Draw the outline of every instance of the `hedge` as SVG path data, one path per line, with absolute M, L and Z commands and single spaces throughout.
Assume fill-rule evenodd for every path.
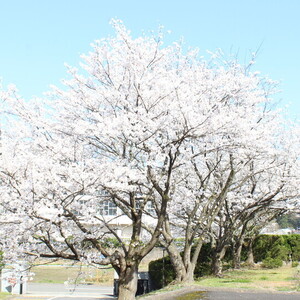
M 175 278 L 175 273 L 172 266 L 169 256 L 153 261 L 149 262 L 149 273 L 152 283 L 154 289 L 159 289 L 171 283 Z M 206 275 L 210 274 L 211 254 L 212 254 L 211 249 L 211 244 L 207 243 L 202 246 L 201 250 L 196 267 L 195 268 L 194 277 L 197 278 Z
M 291 260 L 295 262 L 300 261 L 300 235 L 294 234 L 289 235 L 260 235 L 254 240 L 253 247 L 254 262 L 262 262 L 262 266 L 268 268 L 273 268 L 281 266 L 283 261 L 289 261 Z M 171 264 L 169 256 L 150 262 L 149 267 L 149 272 L 155 289 L 158 289 L 172 282 L 175 278 L 175 273 Z M 201 250 L 195 270 L 194 277 L 197 278 L 210 274 L 210 266 L 212 257 L 211 244 L 208 243 L 203 245 Z M 232 253 L 229 248 L 223 261 L 229 262 L 232 257 Z M 245 253 L 246 255 L 247 249 L 243 249 L 242 258 L 246 259 Z
M 300 235 L 296 234 L 292 234 L 290 235 L 259 235 L 255 240 L 253 246 L 253 250 L 254 258 L 255 262 L 263 261 L 267 258 L 279 259 L 283 261 L 300 261 Z

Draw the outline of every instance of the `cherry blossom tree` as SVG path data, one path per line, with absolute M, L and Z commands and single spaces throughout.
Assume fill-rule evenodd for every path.
M 229 109 L 226 104 L 229 100 L 220 87 L 228 77 L 234 78 L 234 67 L 231 71 L 211 69 L 197 57 L 197 50 L 183 55 L 180 45 L 176 44 L 163 48 L 160 36 L 133 39 L 122 23 L 115 21 L 116 36 L 95 42 L 92 52 L 83 57 L 83 76 L 74 68 L 68 68 L 71 79 L 65 81 L 66 88 L 62 90 L 55 88 L 48 99 L 38 99 L 29 103 L 21 99 L 13 88 L 1 95 L 10 106 L 12 127 L 7 129 L 1 174 L 3 178 L 3 197 L 2 206 L 5 212 L 2 216 L 5 255 L 7 260 L 25 259 L 29 256 L 34 257 L 61 258 L 92 263 L 97 265 L 112 264 L 119 276 L 119 299 L 133 299 L 136 291 L 138 266 L 140 262 L 156 244 L 178 183 L 186 176 L 188 162 L 193 155 L 193 139 L 204 137 L 216 138 L 215 133 L 223 136 L 229 123 Z M 120 209 L 121 215 L 110 217 L 101 214 L 99 207 L 104 201 L 108 201 Z M 129 219 L 132 236 L 128 239 L 119 234 L 119 225 L 124 217 Z M 146 207 L 149 202 L 155 207 L 157 217 L 150 219 Z M 152 229 L 151 235 L 143 235 L 142 226 L 148 222 Z M 218 113 L 224 108 L 223 119 Z
M 286 209 L 282 208 L 270 207 L 263 210 L 258 210 L 253 218 L 249 213 L 249 216 L 239 230 L 236 230 L 233 235 L 232 242 L 232 252 L 233 262 L 232 264 L 234 269 L 241 269 L 241 256 L 243 247 L 245 247 L 247 252 L 247 256 L 246 261 L 247 265 L 252 266 L 254 265 L 253 244 L 256 237 L 260 234 L 261 230 L 267 226 L 271 222 L 279 216 L 285 213 Z
M 240 256 L 243 243 L 248 231 L 252 231 L 274 218 L 279 214 L 296 207 L 299 197 L 298 185 L 299 183 L 299 177 L 298 154 L 287 148 L 286 144 L 280 146 L 277 142 L 272 155 L 270 152 L 256 153 L 247 160 L 242 160 L 245 162 L 236 174 L 236 181 L 227 194 L 224 204 L 216 219 L 217 228 L 213 235 L 214 252 L 212 268 L 214 274 L 220 276 L 222 271 L 222 260 L 228 247 L 233 245 L 233 250 L 234 267 L 238 268 L 240 265 Z
M 226 128 L 227 135 L 222 137 L 214 135 L 219 137 L 216 144 L 211 141 L 201 140 L 201 146 L 194 141 L 193 149 L 194 155 L 191 161 L 189 177 L 185 182 L 183 187 L 176 190 L 182 194 L 174 199 L 173 204 L 177 200 L 177 205 L 168 211 L 168 216 L 165 220 L 162 233 L 164 238 L 162 243 L 167 249 L 176 274 L 175 282 L 188 281 L 193 281 L 193 274 L 203 242 L 210 238 L 211 227 L 218 215 L 222 214 L 228 205 L 229 198 L 233 191 L 237 190 L 241 197 L 239 209 L 247 211 L 244 217 L 237 216 L 239 224 L 230 222 L 232 231 L 239 232 L 242 222 L 251 222 L 259 213 L 259 209 L 249 212 L 251 205 L 255 206 L 252 199 L 245 197 L 249 189 L 246 184 L 254 174 L 249 165 L 256 164 L 259 159 L 265 162 L 258 173 L 262 172 L 266 169 L 275 168 L 275 162 L 269 158 L 274 156 L 278 143 L 274 145 L 276 136 L 281 127 L 281 118 L 277 111 L 267 109 L 271 90 L 265 88 L 270 85 L 263 80 L 249 91 L 245 85 L 241 90 L 243 94 L 242 99 L 246 102 L 240 101 L 238 104 L 241 111 L 231 119 L 231 127 Z M 252 91 L 263 93 L 266 99 L 265 103 L 255 103 L 251 102 Z M 225 254 L 225 249 L 231 242 L 229 231 L 224 231 L 223 225 L 219 223 L 219 229 L 223 231 L 227 244 L 219 252 Z M 227 107 L 231 110 L 240 93 L 236 92 Z M 183 245 L 176 247 L 176 237 L 184 237 Z M 239 74 L 252 76 L 239 66 Z M 234 218 L 234 213 L 229 212 L 228 216 Z M 282 173 L 280 179 L 286 180 Z M 185 202 L 181 199 L 189 199 Z M 248 104 L 252 109 L 247 108 Z
M 3 128 L 2 141 L 1 185 L 2 205 L 1 223 L 2 245 L 6 260 L 19 260 L 39 258 L 61 258 L 97 265 L 112 265 L 119 276 L 119 299 L 134 300 L 137 287 L 138 268 L 141 261 L 157 244 L 162 232 L 167 236 L 170 219 L 173 225 L 176 218 L 181 226 L 184 222 L 178 211 L 193 215 L 193 219 L 189 223 L 195 231 L 190 231 L 185 247 L 190 250 L 192 241 L 208 228 L 214 219 L 204 220 L 208 214 L 217 215 L 220 206 L 214 208 L 219 202 L 223 203 L 233 180 L 232 154 L 239 150 L 239 157 L 255 149 L 264 149 L 269 126 L 256 126 L 269 118 L 263 108 L 268 99 L 261 78 L 255 73 L 248 73 L 236 62 L 228 62 L 224 65 L 207 63 L 199 58 L 197 49 L 185 53 L 179 43 L 163 46 L 163 35 L 134 38 L 120 21 L 112 21 L 117 35 L 104 39 L 95 41 L 89 54 L 82 56 L 81 70 L 68 66 L 69 79 L 64 81 L 65 87 L 61 89 L 54 87 L 48 97 L 27 102 L 22 99 L 14 87 L 0 93 L 7 107 L 2 111 L 9 119 Z M 105 215 L 103 204 L 119 209 L 117 215 Z M 125 220 L 130 230 L 129 238 L 123 235 L 120 229 Z
M 200 168 L 200 164 L 196 164 L 194 158 L 190 168 L 196 173 L 185 182 L 185 187 L 181 189 L 182 195 L 177 199 L 182 201 L 176 205 L 176 207 L 169 211 L 168 217 L 165 221 L 162 233 L 163 238 L 162 243 L 167 249 L 176 274 L 175 282 L 192 282 L 194 279 L 194 271 L 203 243 L 207 239 L 207 235 L 215 219 L 225 200 L 227 192 L 231 185 L 234 178 L 234 173 L 229 165 L 233 162 L 230 159 L 224 162 L 222 156 L 227 154 L 225 153 L 221 154 L 219 150 L 214 153 L 214 160 L 210 157 L 212 153 L 207 153 L 201 155 L 205 162 Z M 176 238 L 184 237 L 181 247 L 176 247 Z M 215 177 L 217 168 L 223 177 Z M 191 190 L 195 191 L 193 196 L 187 192 Z M 197 158 L 198 161 L 200 155 Z M 186 201 L 181 199 L 187 199 Z
M 239 265 L 241 248 L 245 237 L 253 226 L 257 229 L 268 220 L 288 209 L 294 209 L 294 205 L 300 197 L 297 188 L 299 181 L 299 174 L 297 164 L 299 153 L 297 149 L 299 138 L 290 136 L 290 127 L 283 132 L 282 120 L 277 111 L 267 109 L 268 105 L 266 102 L 261 112 L 252 115 L 256 120 L 249 129 L 250 134 L 246 142 L 238 139 L 234 140 L 230 134 L 230 141 L 222 145 L 219 143 L 217 149 L 209 148 L 214 144 L 210 143 L 195 156 L 190 168 L 195 170 L 194 178 L 190 173 L 189 182 L 194 187 L 190 189 L 183 188 L 184 194 L 178 198 L 179 202 L 177 207 L 168 211 L 169 214 L 162 232 L 165 240 L 161 242 L 167 249 L 176 274 L 175 282 L 186 281 L 193 281 L 193 274 L 203 242 L 211 238 L 211 225 L 218 220 L 218 229 L 220 234 L 214 237 L 215 252 L 214 271 L 218 275 L 221 271 L 221 262 L 228 246 L 235 244 L 235 266 Z M 176 247 L 176 238 L 185 236 L 182 247 Z M 238 195 L 235 199 L 239 198 L 238 203 L 231 198 L 234 193 Z M 187 190 L 193 190 L 195 194 L 191 197 Z M 187 197 L 189 201 L 181 201 Z M 226 215 L 227 221 L 222 218 Z M 246 126 L 244 121 L 241 126 Z M 268 98 L 268 90 L 265 97 Z M 249 195 L 255 193 L 255 197 Z M 235 128 L 240 125 L 236 123 Z

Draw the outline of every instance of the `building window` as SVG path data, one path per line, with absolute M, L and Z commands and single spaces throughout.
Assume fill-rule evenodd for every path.
M 83 210 L 86 204 L 86 201 L 81 199 L 78 200 L 73 202 L 73 207 L 71 208 L 71 212 L 76 216 L 80 217 L 83 216 Z
M 145 206 L 144 209 L 144 213 L 145 211 L 147 215 L 148 214 L 152 216 L 155 216 L 156 214 L 154 206 L 152 201 L 148 201 Z M 141 202 L 140 200 L 136 200 L 136 210 L 139 211 L 141 207 Z
M 156 214 L 156 212 L 152 201 L 148 201 L 146 206 L 146 210 L 151 216 L 155 216 Z
M 102 215 L 109 216 L 113 216 L 117 215 L 117 207 L 114 203 L 107 200 L 104 200 L 100 202 L 100 214 Z

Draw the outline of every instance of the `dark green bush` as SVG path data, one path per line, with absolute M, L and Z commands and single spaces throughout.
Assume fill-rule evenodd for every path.
M 270 238 L 271 236 L 264 235 L 260 235 L 254 240 L 253 245 L 253 253 L 255 262 L 258 262 L 264 260 L 267 256 L 267 250 L 271 248 L 272 242 Z
M 269 257 L 265 259 L 262 262 L 262 267 L 265 268 L 271 269 L 281 267 L 283 264 L 282 260 L 279 258 L 273 258 Z
M 159 289 L 171 283 L 175 278 L 175 273 L 169 257 L 167 255 L 167 257 L 156 260 L 149 263 L 149 273 L 152 283 L 153 288 L 155 289 Z
M 194 275 L 195 278 L 199 278 L 203 276 L 208 275 L 211 273 L 211 268 L 212 254 L 211 243 L 205 243 L 207 244 L 203 244 L 198 259 L 197 263 L 195 268 Z
M 256 262 L 261 261 L 268 257 L 275 258 L 279 258 L 286 262 L 291 260 L 296 261 L 300 261 L 300 235 L 296 234 L 292 234 L 290 235 L 260 235 L 255 239 L 253 247 L 254 257 Z
M 292 235 L 288 235 L 284 236 L 285 239 L 290 248 L 290 259 L 294 261 L 300 261 L 300 235 L 298 234 L 290 234 Z
M 253 249 L 254 258 L 255 262 L 263 262 L 263 267 L 268 268 L 276 268 L 282 266 L 283 261 L 294 261 L 293 265 L 295 265 L 297 261 L 300 261 L 300 235 L 294 234 L 290 235 L 260 235 L 254 240 Z M 154 284 L 157 289 L 172 282 L 175 278 L 175 273 L 171 264 L 169 257 L 164 257 L 166 258 L 153 261 L 149 264 L 149 272 Z M 194 277 L 198 278 L 211 273 L 211 269 L 212 253 L 211 244 L 207 243 L 202 246 L 198 262 L 195 268 Z M 229 267 L 232 259 L 232 252 L 229 247 L 224 260 Z M 247 256 L 247 241 L 245 241 L 245 246 L 242 252 L 242 260 L 245 260 Z
M 297 261 L 293 261 L 292 264 L 293 269 L 294 268 L 299 266 L 299 262 Z
M 158 289 L 172 282 L 175 278 L 175 273 L 173 268 L 169 256 L 159 259 L 155 261 L 150 262 L 149 267 L 149 273 L 152 280 L 152 285 L 153 283 L 155 289 Z M 200 254 L 198 260 L 198 262 L 195 268 L 194 277 L 198 278 L 211 273 L 211 257 L 212 253 L 211 248 L 211 244 L 207 243 L 202 246 Z M 193 254 L 193 249 L 192 252 Z
M 284 261 L 288 261 L 289 259 L 289 254 L 291 253 L 291 249 L 284 236 L 277 236 L 275 239 L 273 244 L 267 253 L 267 256 L 272 258 L 276 258 Z

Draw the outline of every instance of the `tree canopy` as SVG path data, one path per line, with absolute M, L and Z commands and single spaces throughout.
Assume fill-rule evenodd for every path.
M 134 299 L 139 262 L 154 248 L 170 221 L 172 226 L 168 233 L 172 241 L 176 231 L 172 224 L 177 224 L 177 229 L 189 230 L 189 240 L 209 233 L 214 222 L 221 220 L 225 210 L 231 215 L 275 193 L 269 203 L 282 207 L 299 197 L 295 188 L 299 182 L 299 160 L 295 145 L 287 149 L 280 133 L 285 131 L 280 115 L 270 107 L 273 83 L 235 61 L 223 61 L 219 56 L 209 63 L 200 58 L 197 50 L 184 51 L 180 43 L 163 46 L 163 35 L 133 38 L 121 21 L 114 21 L 115 36 L 93 42 L 91 53 L 82 56 L 81 70 L 68 66 L 69 79 L 64 81 L 65 88 L 54 87 L 47 97 L 28 102 L 23 100 L 13 86 L 1 92 L 2 108 L 1 113 L 7 117 L 2 132 L 1 181 L 1 204 L 4 212 L 1 216 L 2 247 L 7 260 L 42 257 L 70 259 L 98 265 L 111 264 L 119 275 L 119 299 Z M 119 210 L 117 215 L 104 214 L 103 203 Z M 120 230 L 124 221 L 130 228 L 130 238 L 124 236 Z M 299 137 L 297 130 L 293 136 Z

